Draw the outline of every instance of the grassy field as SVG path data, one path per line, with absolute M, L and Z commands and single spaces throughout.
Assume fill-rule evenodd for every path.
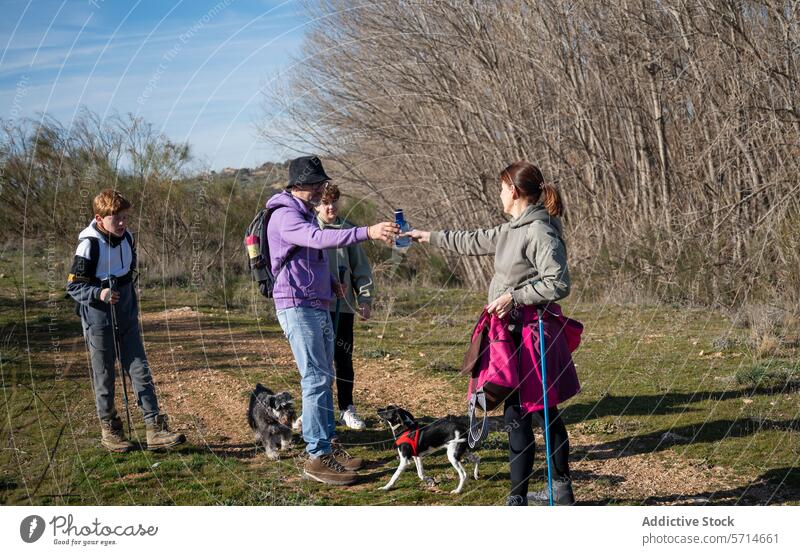
M 244 417 L 249 391 L 257 381 L 299 396 L 298 377 L 288 346 L 266 303 L 250 305 L 241 291 L 233 306 L 225 306 L 226 292 L 210 296 L 185 289 L 149 287 L 141 293 L 144 336 L 162 407 L 190 442 L 172 453 L 110 454 L 101 449 L 84 345 L 71 303 L 62 299 L 64 268 L 48 273 L 46 256 L 22 260 L 4 258 L 0 289 L 0 377 L 2 416 L 0 502 L 7 504 L 503 504 L 508 486 L 506 439 L 494 431 L 482 450 L 481 480 L 468 481 L 462 496 L 449 496 L 456 479 L 443 454 L 426 458 L 426 471 L 437 479 L 437 487 L 425 487 L 410 470 L 390 493 L 378 491 L 397 466 L 389 430 L 379 425 L 374 410 L 388 403 L 403 405 L 423 421 L 465 412 L 465 383 L 456 370 L 484 296 L 459 289 L 436 289 L 407 286 L 381 291 L 372 321 L 356 325 L 356 401 L 369 426 L 365 432 L 340 431 L 341 440 L 369 462 L 358 484 L 348 488 L 327 487 L 301 478 L 302 448 L 299 444 L 278 462 L 270 462 L 255 446 Z M 589 504 L 797 504 L 800 499 L 800 421 L 798 411 L 797 339 L 786 336 L 770 350 L 753 343 L 752 332 L 713 310 L 662 305 L 626 306 L 582 302 L 578 287 L 564 311 L 586 324 L 585 335 L 575 358 L 584 391 L 563 407 L 572 446 L 572 469 L 578 501 Z M 537 453 L 535 486 L 543 483 L 543 460 Z M 134 406 L 133 414 L 140 441 L 144 436 L 140 415 Z

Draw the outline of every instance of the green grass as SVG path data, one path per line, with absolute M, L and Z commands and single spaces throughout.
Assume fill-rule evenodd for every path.
M 505 437 L 495 431 L 482 451 L 481 482 L 470 481 L 460 497 L 446 495 L 456 481 L 444 456 L 426 458 L 426 471 L 440 481 L 438 492 L 423 488 L 413 471 L 407 472 L 390 494 L 375 490 L 387 481 L 397 462 L 387 433 L 369 413 L 367 432 L 342 432 L 342 441 L 359 445 L 352 452 L 370 461 L 362 482 L 353 488 L 332 488 L 300 479 L 294 458 L 271 463 L 249 451 L 217 449 L 202 444 L 186 446 L 172 453 L 137 452 L 115 456 L 99 449 L 91 388 L 86 368 L 61 363 L 59 355 L 81 333 L 70 302 L 61 300 L 38 276 L 46 276 L 37 260 L 29 261 L 25 283 L 4 259 L 4 278 L 0 278 L 0 377 L 2 420 L 0 504 L 496 504 L 505 499 L 508 471 Z M 655 452 L 665 458 L 690 460 L 730 470 L 738 483 L 766 483 L 785 492 L 780 502 L 797 503 L 800 480 L 797 468 L 800 457 L 800 422 L 797 415 L 797 347 L 785 347 L 774 359 L 758 360 L 745 348 L 747 333 L 713 310 L 695 308 L 582 304 L 579 291 L 564 305 L 565 312 L 586 324 L 583 343 L 574 356 L 584 391 L 561 408 L 568 427 L 592 437 L 593 449 L 574 449 L 573 460 L 591 460 L 611 451 L 621 457 Z M 356 325 L 356 361 L 407 360 L 425 389 L 424 379 L 444 378 L 453 397 L 463 397 L 466 385 L 457 372 L 475 319 L 485 295 L 458 289 L 385 287 L 376 303 L 373 320 Z M 226 327 L 234 337 L 283 338 L 269 308 L 232 308 L 192 290 L 148 288 L 141 293 L 143 312 L 189 306 L 207 315 L 207 325 Z M 596 483 L 610 491 L 607 502 L 646 503 L 646 498 L 614 501 L 614 479 L 599 476 Z M 213 365 L 236 379 L 243 378 L 236 360 L 214 360 Z M 276 369 L 264 369 L 247 376 L 250 381 L 275 379 Z M 285 369 L 281 379 L 296 384 L 296 371 Z M 542 460 L 537 456 L 536 479 L 541 486 Z M 668 431 L 686 441 L 663 441 Z M 722 352 L 718 337 L 732 337 Z
M 736 377 L 737 383 L 746 387 L 766 389 L 781 391 L 787 391 L 796 390 L 800 385 L 800 362 L 792 361 L 771 360 L 771 361 L 750 367 L 743 368 L 737 372 Z

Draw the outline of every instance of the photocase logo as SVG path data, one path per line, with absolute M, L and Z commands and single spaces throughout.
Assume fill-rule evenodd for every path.
M 20 534 L 23 541 L 27 543 L 33 543 L 40 539 L 44 532 L 45 528 L 45 520 L 40 516 L 34 514 L 23 519 L 20 526 Z

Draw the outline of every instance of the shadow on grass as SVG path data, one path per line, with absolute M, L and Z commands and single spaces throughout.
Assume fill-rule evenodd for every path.
M 673 447 L 677 439 L 679 445 L 717 442 L 732 437 L 747 437 L 763 431 L 774 430 L 800 432 L 800 419 L 782 420 L 743 418 L 734 420 L 728 419 L 706 422 L 699 424 L 674 427 L 645 434 L 636 435 L 589 446 L 585 449 L 576 450 L 574 456 L 581 454 L 584 460 L 603 460 L 661 451 Z
M 640 502 L 646 505 L 669 504 L 696 505 L 716 505 L 720 506 L 743 505 L 747 506 L 792 503 L 800 502 L 800 468 L 794 467 L 786 467 L 770 470 L 762 474 L 748 484 L 724 490 L 711 490 L 689 496 L 678 495 L 658 496 L 652 496 L 636 502 Z
M 206 443 L 204 444 L 185 444 L 179 448 L 179 453 L 187 455 L 197 454 L 204 455 L 212 455 L 222 458 L 231 458 L 239 460 L 248 460 L 255 459 L 259 456 L 263 456 L 263 449 L 260 451 L 255 443 L 242 443 L 238 444 L 224 443 Z M 285 458 L 290 458 L 286 455 Z
M 672 393 L 618 396 L 612 395 L 606 395 L 594 402 L 576 403 L 565 406 L 562 413 L 566 424 L 573 424 L 596 418 L 601 418 L 607 416 L 645 416 L 679 414 L 707 409 L 693 409 L 688 405 L 708 401 L 717 402 L 750 397 L 757 395 L 770 395 L 775 393 L 786 392 L 772 388 L 750 388 L 719 391 L 701 391 L 689 393 Z

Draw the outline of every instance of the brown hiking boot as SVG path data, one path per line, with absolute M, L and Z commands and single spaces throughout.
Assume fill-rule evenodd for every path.
M 329 485 L 349 485 L 355 482 L 357 478 L 357 474 L 353 471 L 345 469 L 346 468 L 330 454 L 314 458 L 309 457 L 304 464 L 304 476 Z
M 169 432 L 166 415 L 158 415 L 154 423 L 146 425 L 146 432 L 147 446 L 148 450 L 155 450 L 172 448 L 185 442 L 187 438 L 182 434 Z
M 363 459 L 358 457 L 354 457 L 349 454 L 337 440 L 331 440 L 332 455 L 346 470 L 353 471 L 360 470 L 363 466 Z
M 107 420 L 101 420 L 101 428 L 102 436 L 101 443 L 103 447 L 112 452 L 119 453 L 123 453 L 128 452 L 134 449 L 134 444 L 128 441 L 125 436 L 122 423 L 118 416 Z

